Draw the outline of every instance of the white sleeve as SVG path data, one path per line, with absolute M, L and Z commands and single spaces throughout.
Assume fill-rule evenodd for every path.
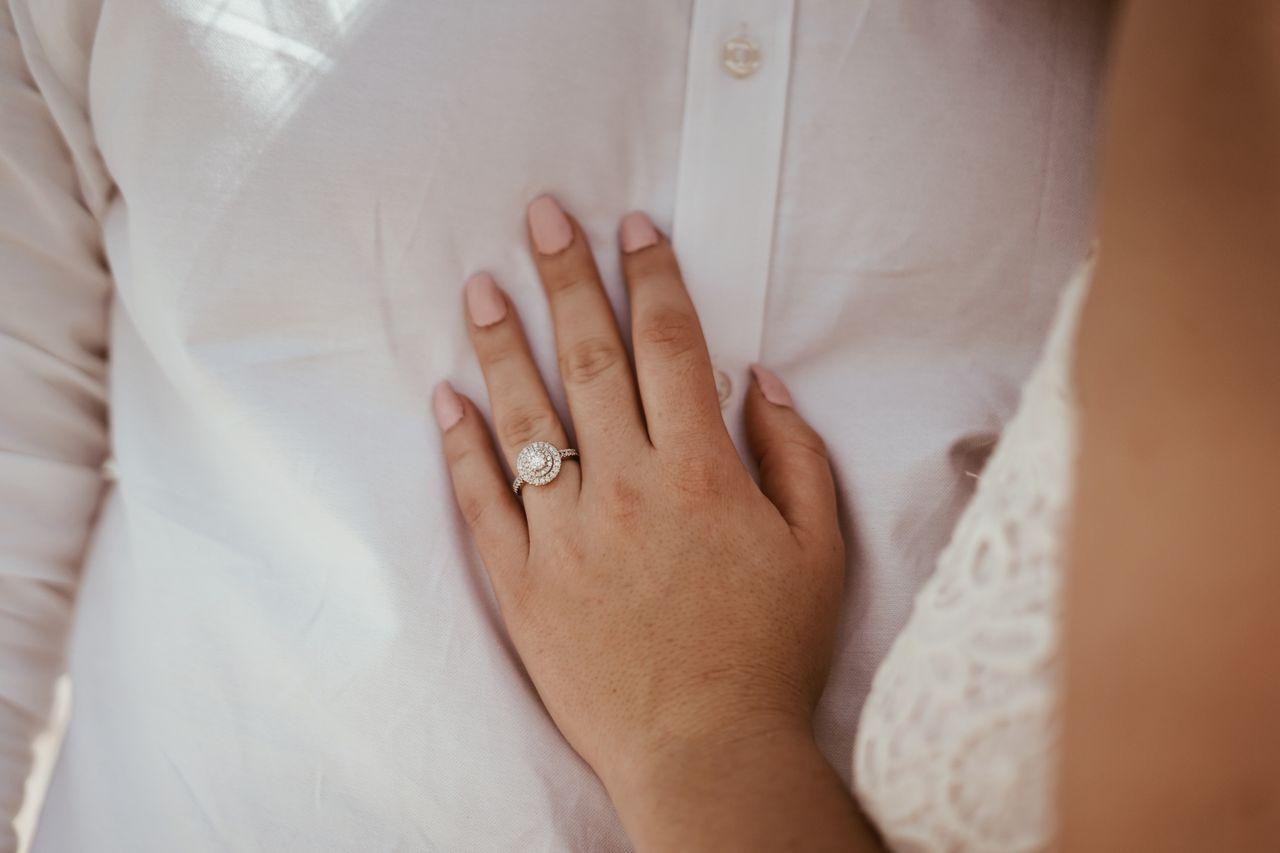
M 92 149 L 83 85 L 67 83 L 66 72 L 80 61 L 71 49 L 47 50 L 21 1 L 0 3 L 0 852 L 16 847 L 13 819 L 19 809 L 32 759 L 32 740 L 48 720 L 55 683 L 63 668 L 63 654 L 83 553 L 102 492 L 101 466 L 108 448 L 105 389 L 107 320 L 111 283 L 102 254 L 98 221 L 90 207 L 99 210 L 106 193 L 90 191 L 93 167 L 83 154 Z

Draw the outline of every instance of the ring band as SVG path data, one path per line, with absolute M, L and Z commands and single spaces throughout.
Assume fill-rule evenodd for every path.
M 512 483 L 513 492 L 518 496 L 524 485 L 545 485 L 554 480 L 560 471 L 563 459 L 578 457 L 578 451 L 572 448 L 560 449 L 546 441 L 535 441 L 524 446 L 517 455 L 515 465 L 517 475 Z

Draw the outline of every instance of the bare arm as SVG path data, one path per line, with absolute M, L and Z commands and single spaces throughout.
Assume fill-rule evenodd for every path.
M 1266 0 L 1131 0 L 1120 32 L 1112 84 L 1111 126 L 1105 155 L 1099 267 L 1082 321 L 1077 368 L 1082 410 L 1081 457 L 1068 586 L 1066 727 L 1060 807 L 1066 849 L 1260 849 L 1280 838 L 1280 675 L 1280 253 L 1280 5 Z

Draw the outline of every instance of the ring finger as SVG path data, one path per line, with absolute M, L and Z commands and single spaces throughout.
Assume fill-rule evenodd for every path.
M 478 273 L 469 279 L 464 287 L 468 330 L 484 376 L 490 400 L 495 431 L 504 456 L 514 472 L 517 454 L 527 444 L 534 441 L 546 441 L 564 450 L 566 435 L 533 359 L 514 307 L 490 274 Z M 576 501 L 581 479 L 575 465 L 565 464 L 554 481 L 543 486 L 527 486 L 521 490 L 531 520 L 542 507 L 567 500 Z

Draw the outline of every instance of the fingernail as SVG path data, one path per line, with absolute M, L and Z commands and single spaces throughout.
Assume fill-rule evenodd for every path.
M 636 211 L 628 214 L 622 219 L 620 226 L 620 240 L 622 251 L 626 253 L 631 253 L 658 243 L 658 234 L 649 217 L 644 212 Z
M 777 375 L 759 364 L 752 364 L 751 369 L 765 399 L 775 405 L 793 407 L 793 401 L 786 387 Z
M 467 309 L 473 324 L 482 327 L 491 325 L 503 319 L 507 312 L 507 304 L 496 282 L 490 274 L 482 272 L 469 277 L 464 287 Z
M 433 406 L 435 417 L 441 430 L 446 431 L 459 422 L 463 416 L 463 404 L 461 399 L 448 382 L 444 381 L 438 384 L 433 393 Z
M 567 217 L 557 202 L 550 195 L 543 195 L 534 199 L 528 207 L 527 214 L 533 241 L 538 252 L 544 255 L 552 255 L 560 252 L 569 246 L 573 238 L 573 230 Z

